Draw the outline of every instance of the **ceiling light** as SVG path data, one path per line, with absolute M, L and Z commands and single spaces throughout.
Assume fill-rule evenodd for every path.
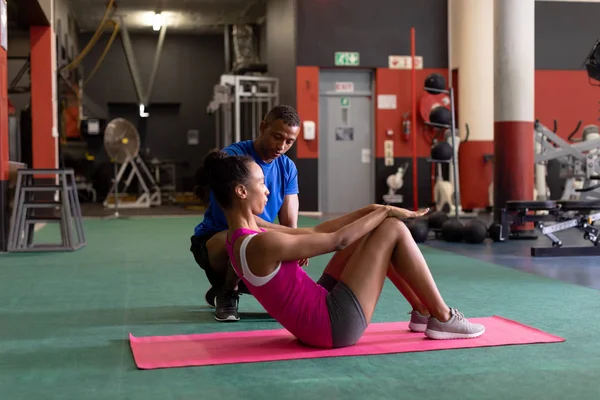
M 143 118 L 147 118 L 149 115 L 149 113 L 145 111 L 145 105 L 143 104 L 139 104 L 139 116 Z
M 161 28 L 164 22 L 164 18 L 162 14 L 163 13 L 155 13 L 152 20 L 153 28 L 154 31 L 159 31 Z

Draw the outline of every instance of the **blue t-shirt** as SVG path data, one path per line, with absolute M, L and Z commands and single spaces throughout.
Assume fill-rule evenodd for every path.
M 270 163 L 266 163 L 259 157 L 254 148 L 252 139 L 232 144 L 222 150 L 230 155 L 250 155 L 262 169 L 265 177 L 265 183 L 270 193 L 268 197 L 268 201 L 263 212 L 259 217 L 268 222 L 273 223 L 277 217 L 282 206 L 286 195 L 298 194 L 298 171 L 293 161 L 285 155 L 279 157 Z M 199 236 L 204 234 L 220 232 L 228 229 L 228 225 L 224 214 L 211 191 L 210 198 L 210 203 L 204 215 L 203 221 L 195 227 L 195 235 Z

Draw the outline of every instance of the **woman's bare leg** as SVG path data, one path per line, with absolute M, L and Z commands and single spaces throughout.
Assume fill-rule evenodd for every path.
M 394 285 L 402 294 L 410 305 L 413 310 L 417 310 L 420 314 L 425 316 L 429 315 L 429 311 L 402 277 L 397 272 L 392 264 L 390 262 L 386 275 Z M 349 260 L 359 247 L 364 243 L 367 236 L 365 236 L 343 250 L 336 252 L 327 265 L 323 272 L 336 280 L 339 280 L 342 273 L 347 265 Z
M 393 265 L 394 264 L 390 264 L 388 271 L 387 276 L 397 289 L 399 290 L 409 303 L 411 305 L 412 309 L 418 311 L 421 315 L 425 316 L 429 316 L 429 311 L 427 308 L 404 279 L 400 276 Z
M 370 233 L 361 239 L 342 271 L 339 280 L 351 289 L 362 308 L 367 323 L 370 323 L 377 302 L 380 296 L 385 278 L 388 274 L 390 261 L 399 278 L 395 285 L 410 298 L 412 294 L 419 299 L 432 316 L 428 320 L 424 333 L 430 339 L 459 339 L 480 337 L 485 331 L 485 327 L 468 321 L 458 310 L 449 308 L 442 298 L 435 283 L 424 258 L 406 226 L 397 219 L 388 218 Z
M 367 322 L 371 320 L 373 312 L 380 295 L 391 261 L 402 280 L 406 281 L 407 285 L 399 284 L 403 288 L 412 290 L 404 290 L 409 298 L 413 298 L 415 305 L 419 305 L 410 292 L 415 295 L 430 313 L 442 321 L 449 320 L 449 309 L 439 293 L 423 257 L 408 230 L 403 223 L 396 219 L 388 218 L 377 228 L 363 238 L 349 258 L 338 279 L 346 284 L 353 292 L 362 306 Z M 343 259 L 349 255 L 339 254 L 338 257 Z M 398 266 L 402 267 L 400 272 Z

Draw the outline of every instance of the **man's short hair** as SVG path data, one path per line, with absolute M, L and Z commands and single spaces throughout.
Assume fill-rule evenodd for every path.
M 277 105 L 271 109 L 265 117 L 265 122 L 269 123 L 269 124 L 277 120 L 281 121 L 288 126 L 292 127 L 296 127 L 300 126 L 300 120 L 299 116 L 297 112 L 293 107 L 286 105 Z

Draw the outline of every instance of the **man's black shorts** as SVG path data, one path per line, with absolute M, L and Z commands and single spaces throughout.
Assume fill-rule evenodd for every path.
M 191 245 L 190 250 L 193 254 L 195 260 L 200 267 L 204 270 L 211 285 L 218 288 L 224 285 L 225 279 L 225 275 L 216 271 L 211 267 L 206 244 L 212 237 L 216 233 L 210 233 L 198 236 L 195 235 L 191 236 Z

